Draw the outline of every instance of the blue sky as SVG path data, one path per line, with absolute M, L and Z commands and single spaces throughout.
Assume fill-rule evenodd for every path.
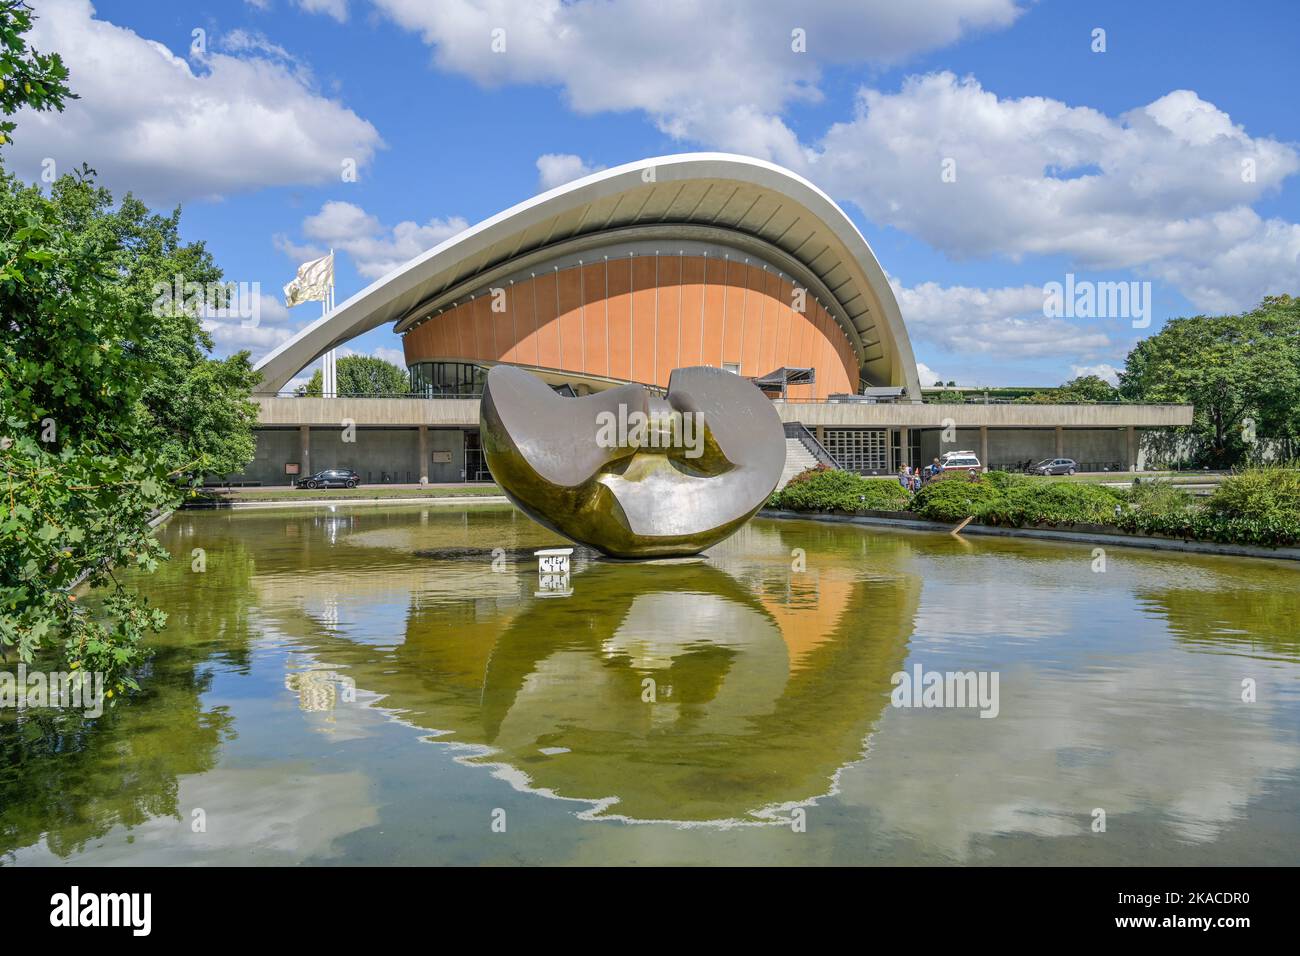
M 116 193 L 132 190 L 159 208 L 182 202 L 185 237 L 205 240 L 230 280 L 259 283 L 267 295 L 258 329 L 215 323 L 219 353 L 245 347 L 260 355 L 320 313 L 314 303 L 287 312 L 277 301 L 298 260 L 333 245 L 338 252 L 339 302 L 414 254 L 568 176 L 649 156 L 703 148 L 743 152 L 787 165 L 819 184 L 848 210 L 892 278 L 922 371 L 965 384 L 1057 384 L 1080 371 L 1119 369 L 1129 348 L 1170 316 L 1242 310 L 1267 293 L 1300 292 L 1300 113 L 1293 100 L 1300 83 L 1300 17 L 1293 3 L 1149 3 L 983 0 L 842 3 L 765 0 L 576 0 L 421 2 L 417 0 L 228 0 L 224 2 L 36 0 L 35 45 L 63 53 L 81 98 L 62 117 L 23 116 L 4 162 L 31 180 L 51 158 L 60 172 L 87 161 Z M 1045 317 L 1042 286 L 1071 272 L 1082 280 L 1151 282 L 1151 326 L 1137 329 L 1129 316 L 1081 319 Z M 400 341 L 385 329 L 351 342 L 354 351 L 398 358 Z M 339 176 L 348 158 L 358 163 L 355 183 Z M 504 30 L 505 51 L 491 52 L 492 30 Z M 1096 28 L 1105 30 L 1105 52 L 1094 52 Z

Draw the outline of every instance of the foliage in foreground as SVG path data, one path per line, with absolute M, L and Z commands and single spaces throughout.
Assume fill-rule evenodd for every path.
M 1113 526 L 1130 533 L 1274 547 L 1300 544 L 1300 469 L 1258 468 L 1225 479 L 1207 504 L 1199 506 L 1187 492 L 1165 481 L 1143 482 L 1127 489 L 1082 482 L 1060 482 L 993 471 L 972 482 L 964 473 L 948 473 L 910 496 L 892 479 L 860 477 L 847 472 L 810 470 L 773 498 L 771 506 L 800 511 L 909 510 L 931 520 L 955 524 L 970 516 L 985 524 L 1009 526 L 1064 526 L 1088 524 Z M 858 497 L 867 483 L 878 490 L 876 503 L 863 503 Z
M 222 275 L 202 246 L 179 241 L 178 213 L 158 217 L 129 196 L 114 210 L 111 195 L 93 185 L 94 172 L 86 168 L 56 181 L 47 195 L 0 170 L 0 652 L 15 648 L 25 662 L 46 651 L 59 654 L 69 669 L 104 671 L 115 688 L 130 684 L 141 637 L 163 625 L 165 616 L 116 581 L 113 568 L 132 565 L 152 571 L 167 556 L 148 527 L 151 516 L 175 506 L 204 470 L 235 470 L 252 455 L 253 406 L 246 401 L 253 374 L 246 353 L 218 362 L 205 357 L 212 346 L 196 311 L 157 308 L 155 285 L 171 286 L 176 272 L 193 281 L 216 280 Z M 59 61 L 27 50 L 21 34 L 31 26 L 25 5 L 0 1 L 0 108 L 60 109 L 68 93 Z M 101 611 L 92 617 L 78 602 L 73 588 L 81 582 L 106 589 Z M 27 76 L 20 88 L 9 81 Z
M 985 477 L 972 482 L 965 472 L 949 472 L 925 485 L 913 498 L 911 510 L 930 520 L 956 522 L 976 514 L 982 507 L 999 499 L 1003 493 L 994 483 Z
M 774 496 L 770 504 L 774 507 L 802 511 L 839 511 L 848 512 L 868 510 L 900 511 L 907 507 L 911 496 L 895 479 L 861 476 L 851 472 L 816 467 L 801 473 Z

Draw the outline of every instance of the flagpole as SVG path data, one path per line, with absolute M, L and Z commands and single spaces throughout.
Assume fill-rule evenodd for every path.
M 323 386 L 322 391 L 325 397 L 337 397 L 337 362 L 335 349 L 331 348 L 324 357 L 322 381 Z M 330 259 L 330 280 L 325 297 L 322 301 L 322 318 L 333 309 L 333 278 L 334 252 L 331 247 L 329 255 Z

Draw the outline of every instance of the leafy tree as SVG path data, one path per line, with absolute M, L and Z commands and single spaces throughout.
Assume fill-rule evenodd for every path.
M 115 210 L 108 190 L 90 185 L 91 171 L 83 167 L 79 176 L 64 176 L 53 185 L 50 197 L 65 228 L 103 244 L 111 253 L 112 270 L 130 298 L 152 301 L 154 320 L 148 336 L 133 345 L 154 372 L 143 384 L 142 400 L 150 414 L 147 439 L 175 462 L 201 461 L 210 473 L 223 474 L 238 471 L 253 457 L 255 449 L 253 431 L 258 410 L 246 397 L 259 381 L 244 350 L 223 360 L 207 358 L 214 344 L 203 326 L 198 304 L 173 295 L 177 284 L 195 283 L 216 293 L 215 307 L 230 302 L 222 272 L 202 243 L 182 243 L 179 234 L 180 208 L 165 216 L 154 213 L 129 193 Z
M 410 391 L 409 373 L 396 365 L 380 358 L 356 355 L 339 358 L 337 365 L 338 391 L 342 395 L 402 394 Z M 323 389 L 322 372 L 318 369 L 303 390 L 303 394 L 310 396 L 321 396 Z
M 47 649 L 59 649 L 70 667 L 108 672 L 118 691 L 130 683 L 141 637 L 162 626 L 166 618 L 114 578 L 114 568 L 133 564 L 151 572 L 167 556 L 148 527 L 151 517 L 177 504 L 185 492 L 177 479 L 215 468 L 240 467 L 251 454 L 251 435 L 239 446 L 252 421 L 246 395 L 251 375 L 246 354 L 217 363 L 204 357 L 211 345 L 194 314 L 155 309 L 154 282 L 180 268 L 221 277 L 203 247 L 179 243 L 176 214 L 156 218 L 130 197 L 114 212 L 110 194 L 93 186 L 93 171 L 85 168 L 56 182 L 49 197 L 0 170 L 0 653 L 14 646 L 24 661 Z M 28 52 L 22 37 L 32 21 L 26 5 L 0 1 L 0 105 L 8 114 L 20 108 L 62 109 L 66 72 L 57 57 Z M 102 611 L 90 616 L 78 603 L 74 590 L 82 581 L 105 590 Z
M 1057 393 L 1057 401 L 1080 402 L 1115 402 L 1119 397 L 1118 389 L 1101 377 L 1094 375 L 1078 376 L 1064 383 Z
M 1119 390 L 1124 397 L 1143 401 L 1192 403 L 1195 407 L 1194 423 L 1187 431 L 1199 463 L 1214 467 L 1231 467 L 1248 458 L 1259 440 L 1278 442 L 1286 455 L 1300 436 L 1300 299 L 1284 295 L 1266 298 L 1256 309 L 1239 315 L 1180 318 L 1169 321 L 1159 333 L 1141 341 L 1129 354 Z
M 1016 403 L 1050 404 L 1065 403 L 1113 402 L 1119 399 L 1119 391 L 1108 382 L 1098 376 L 1088 375 L 1071 379 L 1058 388 L 1038 391 L 1016 398 Z
M 180 500 L 170 479 L 170 461 L 146 443 L 149 423 L 141 396 L 154 371 L 135 344 L 147 338 L 153 324 L 148 301 L 132 297 L 114 278 L 114 250 L 101 235 L 68 231 L 52 200 L 0 173 L 0 221 L 10 226 L 0 237 L 0 440 L 4 482 L 0 499 L 0 645 L 16 646 L 24 661 L 61 636 L 67 659 L 74 665 L 108 672 L 122 671 L 134 657 L 134 646 L 146 630 L 162 626 L 162 616 L 114 582 L 112 567 L 130 562 L 151 569 L 165 556 L 148 529 L 150 515 Z M 108 585 L 107 624 L 94 620 L 77 605 L 73 587 L 87 575 L 92 585 Z
M 40 110 L 62 110 L 66 100 L 77 98 L 66 85 L 68 71 L 57 53 L 41 54 L 28 46 L 24 35 L 31 29 L 33 17 L 30 6 L 20 0 L 0 0 L 0 111 L 8 117 L 24 107 Z M 16 125 L 11 121 L 0 122 L 0 146 L 8 142 Z

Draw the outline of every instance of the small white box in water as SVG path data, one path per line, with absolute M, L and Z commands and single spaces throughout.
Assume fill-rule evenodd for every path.
M 569 559 L 573 552 L 573 548 L 555 548 L 535 551 L 535 555 L 539 561 L 538 570 L 540 575 L 567 575 L 569 568 Z

